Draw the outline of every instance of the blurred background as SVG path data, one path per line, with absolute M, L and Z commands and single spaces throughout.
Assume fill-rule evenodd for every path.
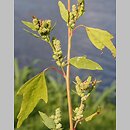
M 15 57 L 15 94 L 22 84 L 24 83 L 33 76 L 45 68 L 49 66 L 56 66 L 54 61 L 52 59 L 52 54 L 51 49 L 48 44 L 35 38 L 28 34 L 22 29 L 26 27 L 20 22 L 23 20 L 30 21 L 32 20 L 32 16 L 36 16 L 41 19 L 51 19 L 55 23 L 56 21 L 56 26 L 52 33 L 56 37 L 61 40 L 62 48 L 64 56 L 67 51 L 67 40 L 66 42 L 67 34 L 67 30 L 65 22 L 61 18 L 57 4 L 58 0 L 15 0 L 14 6 L 15 20 L 14 22 L 15 26 L 14 30 L 15 36 L 15 47 L 14 45 Z M 79 75 L 83 80 L 87 78 L 88 75 L 91 75 L 96 78 L 102 80 L 102 83 L 98 86 L 96 90 L 91 97 L 86 104 L 88 111 L 84 114 L 88 115 L 95 111 L 98 105 L 101 105 L 103 108 L 102 114 L 90 122 L 79 125 L 77 130 L 105 130 L 116 130 L 116 101 L 115 90 L 116 86 L 115 82 L 116 78 L 116 62 L 109 51 L 106 49 L 103 50 L 103 53 L 94 47 L 89 40 L 84 29 L 80 28 L 81 29 L 76 30 L 73 37 L 71 56 L 78 56 L 87 55 L 88 58 L 93 60 L 99 63 L 104 69 L 103 71 L 97 71 L 79 70 L 72 67 L 71 76 L 72 81 L 76 75 Z M 19 111 L 22 98 L 15 95 L 15 101 L 14 108 L 15 106 L 14 124 L 15 130 L 46 130 L 48 129 L 43 125 L 38 113 L 39 110 L 44 112 L 52 114 L 57 107 L 61 106 L 63 113 L 63 127 L 67 130 L 68 126 L 68 121 L 67 106 L 66 93 L 64 81 L 61 76 L 57 74 L 53 71 L 53 73 L 49 72 L 46 77 L 48 82 L 49 96 L 49 102 L 47 105 L 43 102 L 39 102 L 39 103 L 33 112 L 20 128 L 16 129 L 17 115 Z M 78 20 L 77 24 L 83 24 L 92 27 L 103 29 L 108 31 L 116 37 L 116 0 L 108 0 L 110 1 L 102 0 L 85 0 L 86 4 L 86 13 Z M 72 92 L 73 107 L 77 105 L 79 101 L 78 97 Z M 114 45 L 116 43 L 116 39 L 114 37 L 113 41 Z M 63 1 L 67 6 L 67 0 Z M 72 84 L 72 89 L 74 89 L 74 84 Z M 77 2 L 73 0 L 72 4 Z

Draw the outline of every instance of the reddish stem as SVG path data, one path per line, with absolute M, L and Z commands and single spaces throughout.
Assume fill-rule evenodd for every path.
M 63 72 L 59 70 L 55 67 L 51 66 L 53 67 L 49 67 L 44 70 L 47 71 L 49 69 L 55 70 L 56 71 L 60 74 L 65 78 L 65 76 Z

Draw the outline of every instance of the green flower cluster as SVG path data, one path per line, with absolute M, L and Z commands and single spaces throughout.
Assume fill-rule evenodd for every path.
M 49 118 L 52 118 L 54 121 L 56 128 L 56 130 L 62 130 L 63 128 L 62 129 L 62 124 L 60 123 L 61 121 L 61 112 L 60 108 L 57 108 L 55 111 L 55 115 L 53 115 Z
M 82 16 L 84 14 L 85 10 L 85 1 L 83 0 L 78 0 L 78 17 Z
M 89 78 L 83 82 L 81 80 L 78 75 L 77 77 L 76 75 L 75 81 L 76 79 L 76 86 L 75 86 L 77 94 L 81 97 L 85 96 L 86 89 L 87 90 L 88 90 L 91 83 L 91 76 L 87 77 Z
M 80 76 L 76 76 L 75 78 L 76 82 L 75 84 L 76 84 L 75 86 L 77 94 L 81 97 L 81 101 L 80 106 L 75 108 L 74 112 L 75 114 L 74 118 L 73 118 L 75 122 L 80 122 L 80 124 L 83 117 L 83 112 L 85 108 L 85 102 L 88 98 L 90 96 L 91 92 L 95 87 L 96 84 L 102 81 L 95 81 L 97 80 L 91 81 L 92 77 L 90 75 L 85 81 L 81 82 L 83 81 L 78 77 Z M 86 92 L 87 90 L 87 94 Z
M 84 0 L 80 0 L 80 2 L 79 0 L 76 8 L 76 5 L 72 5 L 72 12 L 69 13 L 69 19 L 68 26 L 72 29 L 73 29 L 78 18 L 82 15 L 83 15 L 83 14 L 85 11 L 85 5 Z
M 83 113 L 85 106 L 83 103 L 79 106 L 81 107 L 76 107 L 74 111 L 75 115 L 74 117 L 74 121 L 80 121 L 83 117 Z
M 72 30 L 74 28 L 77 18 L 78 12 L 76 6 L 77 5 L 72 5 L 72 12 L 69 13 L 69 21 L 68 25 Z
M 52 39 L 53 53 L 54 53 L 52 57 L 53 57 L 53 58 L 56 62 L 57 65 L 60 66 L 64 67 L 66 65 L 64 61 L 63 62 L 63 58 L 64 60 L 61 48 L 61 44 L 59 40 L 55 38 Z
M 52 26 L 51 28 L 51 20 L 39 20 L 38 18 L 34 17 L 33 16 L 33 21 L 32 21 L 35 28 L 41 36 L 45 41 L 49 41 L 48 40 Z
M 88 79 L 83 82 L 81 80 L 79 77 L 80 76 L 76 76 L 75 78 L 76 82 L 76 86 L 75 86 L 77 94 L 81 97 L 81 102 L 80 106 L 75 108 L 74 113 L 75 113 L 74 120 L 75 121 L 80 121 L 83 117 L 83 113 L 85 106 L 85 104 L 84 104 L 87 99 L 89 95 L 87 95 L 89 94 L 85 95 L 86 89 L 87 91 L 91 82 L 91 77 L 90 76 L 87 78 Z

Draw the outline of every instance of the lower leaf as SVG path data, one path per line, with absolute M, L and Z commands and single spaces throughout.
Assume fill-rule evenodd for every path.
M 55 124 L 53 120 L 54 119 L 49 118 L 46 114 L 39 111 L 39 113 L 42 119 L 42 122 L 50 129 L 54 129 L 55 128 Z
M 45 78 L 44 71 L 34 77 L 28 81 L 21 87 L 17 93 L 17 95 L 23 95 L 23 98 L 21 108 L 19 113 L 17 117 L 18 119 L 17 128 L 19 128 L 22 124 L 25 119 L 26 119 L 36 106 L 40 99 L 43 99 L 46 103 L 48 102 L 48 98 L 47 87 Z

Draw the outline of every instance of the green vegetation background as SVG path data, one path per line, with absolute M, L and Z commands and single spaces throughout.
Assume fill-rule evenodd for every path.
M 36 108 L 34 110 L 31 114 L 28 119 L 24 121 L 23 125 L 18 129 L 16 129 L 17 117 L 20 107 L 22 99 L 22 97 L 18 96 L 16 96 L 16 94 L 21 85 L 24 83 L 33 76 L 40 71 L 34 67 L 37 62 L 38 61 L 34 61 L 30 66 L 26 66 L 20 69 L 17 59 L 15 59 L 15 74 L 14 99 L 14 110 L 15 108 L 14 115 L 14 130 L 48 130 L 48 128 L 44 126 L 40 117 L 38 113 L 38 111 L 42 111 L 46 113 L 48 116 L 54 113 L 54 111 L 57 107 L 61 107 L 62 115 L 62 123 L 65 130 L 68 130 L 69 126 L 67 109 L 67 101 L 65 85 L 60 76 L 61 75 L 57 75 L 57 78 L 53 78 L 51 74 L 47 74 L 47 76 L 46 76 L 49 94 L 49 101 L 46 105 L 43 101 L 40 101 Z M 116 107 L 115 103 L 112 102 L 115 101 L 115 81 L 110 87 L 106 88 L 103 92 L 95 91 L 93 93 L 89 99 L 86 103 L 86 110 L 85 115 L 87 116 L 93 113 L 96 109 L 99 104 L 103 107 L 102 112 L 100 115 L 91 121 L 87 123 L 83 122 L 81 126 L 79 123 L 77 130 L 116 130 Z M 72 90 L 72 99 L 73 107 L 77 106 L 79 101 L 78 97 Z M 72 83 L 72 88 L 74 91 L 74 86 Z

